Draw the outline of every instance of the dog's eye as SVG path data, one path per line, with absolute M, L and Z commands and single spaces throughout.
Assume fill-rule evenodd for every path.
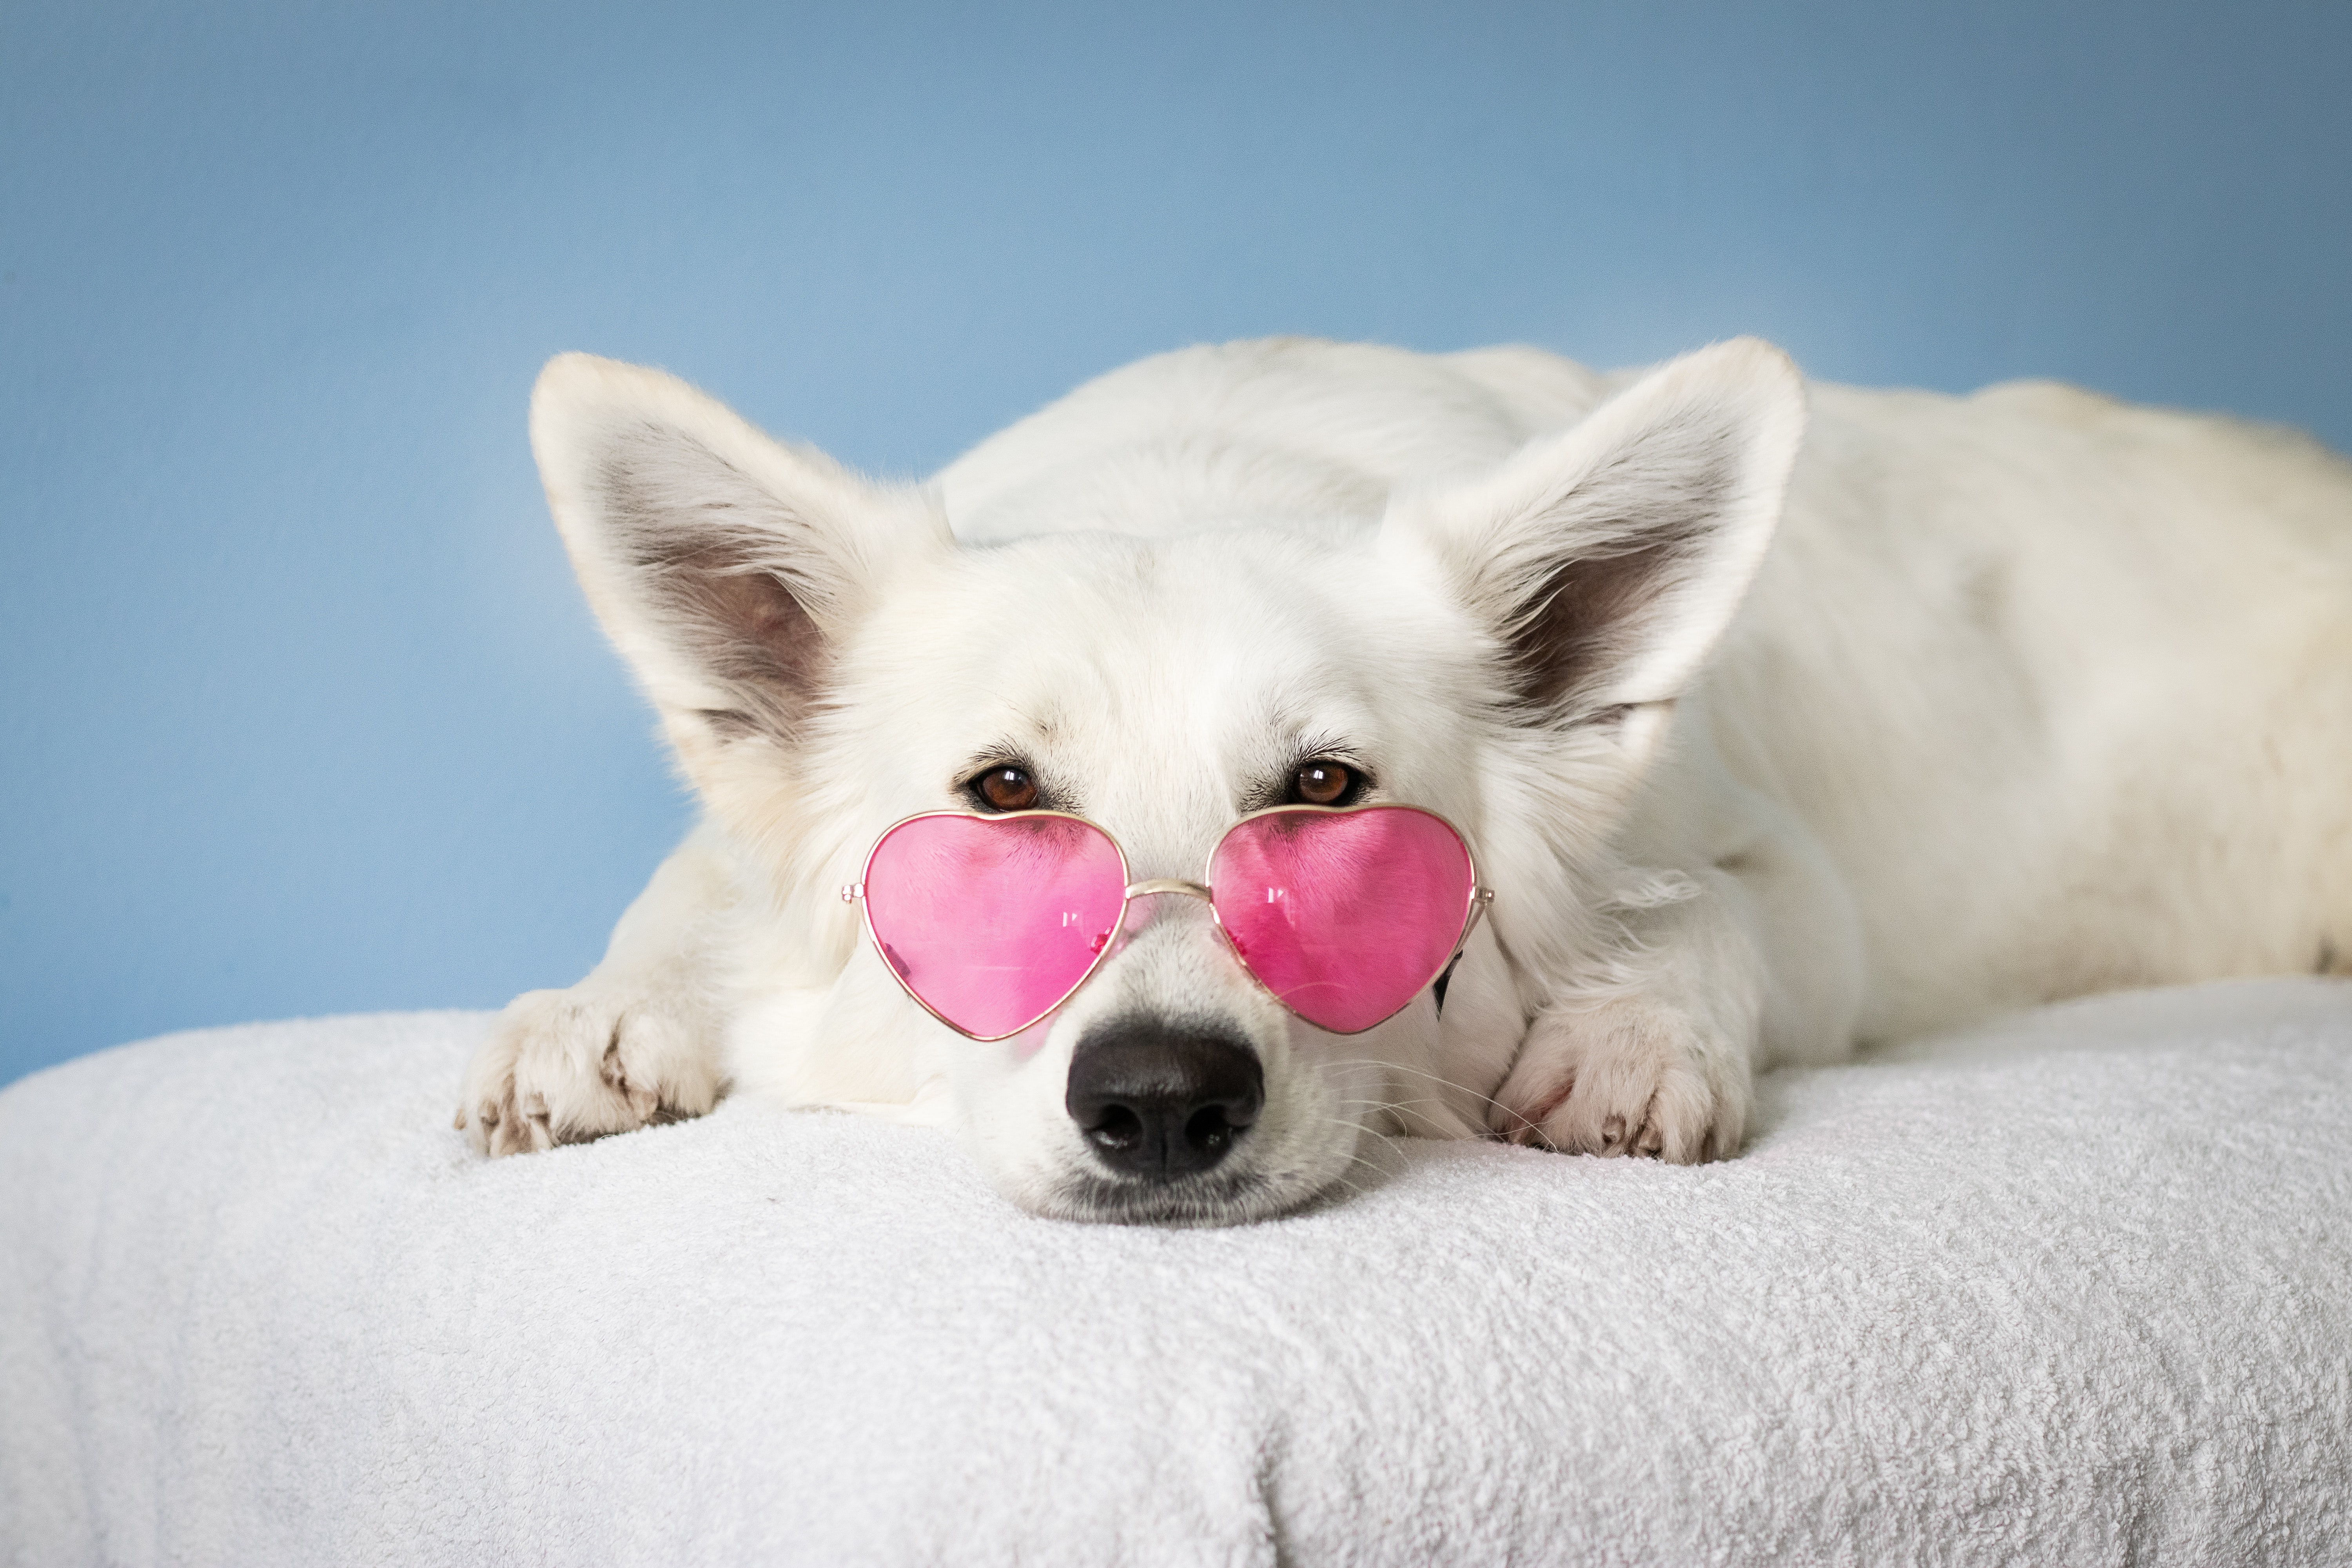
M 988 809 L 1007 812 L 1035 808 L 1039 799 L 1038 786 L 1025 769 L 1014 766 L 1001 766 L 983 773 L 966 785 Z
M 1324 805 L 1341 804 L 1357 791 L 1358 777 L 1354 771 L 1344 764 L 1330 760 L 1316 760 L 1301 764 L 1296 772 L 1291 791 L 1294 803 Z

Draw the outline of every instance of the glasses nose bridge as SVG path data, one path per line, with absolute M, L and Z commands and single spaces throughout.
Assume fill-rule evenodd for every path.
M 1160 895 L 1177 895 L 1195 899 L 1206 903 L 1213 903 L 1213 892 L 1206 885 L 1184 879 L 1161 878 L 1143 879 L 1130 884 L 1125 889 L 1124 895 L 1128 900 Z

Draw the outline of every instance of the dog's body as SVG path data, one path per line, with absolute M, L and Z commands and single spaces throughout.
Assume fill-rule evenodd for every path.
M 1008 1194 L 1039 1211 L 1092 1217 L 1230 1220 L 1280 1211 L 1339 1182 L 1367 1132 L 1505 1133 L 1565 1149 L 1699 1158 L 1738 1148 L 1756 1066 L 1811 1060 L 2032 1002 L 2119 986 L 2346 966 L 2352 921 L 2352 467 L 2298 437 L 2021 384 L 1960 399 L 1817 386 L 1801 462 L 1802 393 L 1772 350 L 1729 343 L 1637 381 L 1517 348 L 1444 356 L 1286 340 L 1185 351 L 1122 369 L 982 444 L 919 490 L 882 490 L 774 444 L 667 377 L 572 357 L 543 377 L 533 428 L 552 504 L 593 603 L 646 685 L 709 810 L 578 987 L 520 998 L 473 1068 L 460 1121 L 499 1152 L 706 1110 L 724 1089 L 954 1122 Z M 881 828 L 919 810 L 971 808 L 976 773 L 1017 764 L 1050 805 L 1085 814 L 1119 837 L 1139 877 L 1193 877 L 1216 835 L 1310 758 L 1339 759 L 1372 797 L 1431 806 L 1464 827 L 1497 896 L 1445 991 L 1361 1037 L 1321 1036 L 1254 988 L 1196 909 L 1160 909 L 1046 1024 L 994 1046 L 953 1036 L 898 992 L 839 895 Z M 1143 1179 L 1104 1170 L 1064 1102 L 1097 1043 L 1145 1026 L 1215 1032 L 1263 1064 L 1265 1113 L 1216 1171 Z

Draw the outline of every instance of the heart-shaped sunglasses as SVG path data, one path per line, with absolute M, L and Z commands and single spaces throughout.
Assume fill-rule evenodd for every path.
M 1479 886 L 1468 845 L 1446 818 L 1415 806 L 1375 805 L 1350 807 L 1279 806 L 1240 817 L 1212 850 L 1203 883 L 1168 879 L 1131 881 L 1123 850 L 1104 828 L 1062 812 L 924 813 L 896 823 L 880 836 L 844 900 L 863 900 L 867 934 L 905 992 L 940 1021 L 977 1041 L 1003 1040 L 1034 1025 L 1069 999 L 1109 953 L 1133 900 L 1159 894 L 1202 899 L 1244 968 L 1277 1001 L 1310 1025 L 1338 1035 L 1362 1033 L 1398 1013 L 1457 959 L 1493 892 Z

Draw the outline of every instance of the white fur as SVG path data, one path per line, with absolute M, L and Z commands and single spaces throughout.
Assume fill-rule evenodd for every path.
M 574 354 L 551 363 L 533 400 L 533 433 L 552 509 L 593 605 L 645 685 L 708 812 L 577 988 L 520 998 L 471 1071 L 459 1123 L 497 1153 L 705 1110 L 721 1089 L 953 1124 L 1008 1195 L 1040 1213 L 1223 1222 L 1282 1211 L 1344 1182 L 1366 1135 L 1500 1133 L 1567 1150 L 1700 1159 L 1738 1148 L 1758 1065 L 1813 1060 L 2011 1006 L 2114 986 L 2332 967 L 2352 935 L 2352 468 L 2301 437 L 2026 384 L 1958 398 L 1813 385 L 1811 415 L 1785 358 L 1748 340 L 1613 379 L 1525 348 L 1448 355 L 1280 340 L 1186 350 L 1116 371 L 989 440 L 919 489 L 879 488 L 763 436 L 671 377 Z M 1443 811 L 1469 835 L 1498 897 L 1438 1009 L 1429 995 L 1370 1035 L 1335 1039 L 1292 1019 L 1247 981 L 1192 900 L 1148 900 L 1132 937 L 1059 1014 L 1016 1040 L 978 1046 L 938 1026 L 898 992 L 837 893 L 889 821 L 962 803 L 961 781 L 1009 756 L 1122 841 L 1138 877 L 1194 877 L 1222 829 L 1310 753 L 1356 759 L 1386 797 Z M 1095 1024 L 1149 1011 L 1215 1016 L 1247 1038 L 1265 1066 L 1266 1113 L 1210 1177 L 1152 1192 L 1106 1181 L 1061 1104 L 1073 1046 Z

